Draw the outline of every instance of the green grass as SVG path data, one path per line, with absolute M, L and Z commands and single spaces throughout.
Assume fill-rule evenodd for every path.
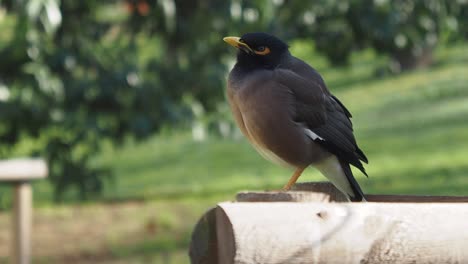
M 309 55 L 314 50 L 300 43 L 294 43 L 291 50 L 300 57 L 309 57 L 308 61 L 322 73 L 331 91 L 342 100 L 354 116 L 355 135 L 361 147 L 366 153 L 371 163 L 366 166 L 369 176 L 368 180 L 356 170 L 356 176 L 366 193 L 448 195 L 468 195 L 468 56 L 466 45 L 437 50 L 435 65 L 428 69 L 414 71 L 395 76 L 374 77 L 375 68 L 383 65 L 384 59 L 368 51 L 353 56 L 352 67 L 337 69 L 330 67 L 323 58 Z M 104 200 L 143 200 L 149 203 L 156 202 L 160 205 L 154 215 L 154 219 L 163 232 L 128 243 L 120 243 L 126 237 L 117 231 L 109 244 L 109 254 L 115 259 L 123 259 L 129 263 L 159 262 L 180 263 L 187 262 L 186 250 L 191 230 L 199 216 L 218 201 L 233 199 L 236 192 L 247 189 L 252 190 L 278 189 L 289 179 L 291 171 L 263 160 L 244 139 L 223 139 L 214 136 L 203 142 L 196 142 L 192 140 L 189 132 L 175 132 L 155 136 L 147 141 L 137 143 L 130 141 L 118 148 L 107 145 L 95 162 L 111 167 L 115 175 L 115 184 L 107 185 L 103 195 Z M 39 203 L 46 201 L 50 196 L 50 187 L 43 182 L 36 184 L 35 194 Z M 310 167 L 299 181 L 326 180 Z M 135 218 L 146 218 L 136 213 Z M 40 214 L 46 209 L 38 209 Z

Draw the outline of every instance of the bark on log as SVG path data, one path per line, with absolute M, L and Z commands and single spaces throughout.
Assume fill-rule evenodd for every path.
M 216 211 L 216 218 L 219 263 L 395 263 L 468 263 L 468 252 L 467 248 L 468 236 L 468 204 L 440 204 L 352 203 L 287 203 L 283 202 L 269 203 L 228 203 L 220 203 Z
M 305 183 L 298 183 L 293 186 L 291 191 L 273 191 L 257 192 L 247 191 L 238 193 L 236 197 L 236 201 L 241 202 L 346 202 L 348 201 L 345 195 L 341 192 L 332 184 L 328 182 L 307 182 Z
M 285 192 L 283 191 L 267 191 L 263 192 L 255 191 L 247 191 L 238 193 L 236 197 L 236 201 L 241 202 L 323 202 L 346 202 L 348 201 L 344 195 L 338 189 L 328 182 L 306 182 L 302 183 L 298 183 L 292 187 L 292 191 Z M 468 196 L 427 196 L 421 195 L 384 195 L 366 194 L 365 197 L 368 202 L 413 203 L 468 203 Z

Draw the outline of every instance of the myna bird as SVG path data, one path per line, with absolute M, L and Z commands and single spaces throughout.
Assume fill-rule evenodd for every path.
M 361 161 L 368 163 L 366 156 L 359 148 L 354 137 L 350 113 L 338 99 L 330 93 L 319 73 L 305 62 L 291 55 L 287 44 L 274 36 L 264 33 L 248 33 L 240 37 L 225 37 L 224 41 L 238 49 L 237 61 L 229 75 L 227 87 L 227 97 L 236 122 L 242 132 L 259 153 L 267 159 L 276 163 L 291 167 L 296 170 L 282 190 L 289 190 L 309 165 L 315 167 L 352 201 L 364 201 L 364 195 L 353 175 L 350 166 L 355 166 L 367 176 Z

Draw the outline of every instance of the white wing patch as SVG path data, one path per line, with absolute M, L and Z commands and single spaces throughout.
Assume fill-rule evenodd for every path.
M 309 129 L 304 127 L 303 130 L 304 128 L 304 133 L 313 140 L 317 140 L 318 139 L 324 141 L 325 141 L 324 139 L 315 133 L 313 131 Z

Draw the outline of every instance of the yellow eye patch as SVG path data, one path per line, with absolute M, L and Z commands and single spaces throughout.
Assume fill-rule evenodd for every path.
M 254 50 L 255 54 L 262 55 L 266 55 L 270 53 L 270 49 L 267 47 L 261 46 L 263 47 L 258 48 L 260 49 Z

